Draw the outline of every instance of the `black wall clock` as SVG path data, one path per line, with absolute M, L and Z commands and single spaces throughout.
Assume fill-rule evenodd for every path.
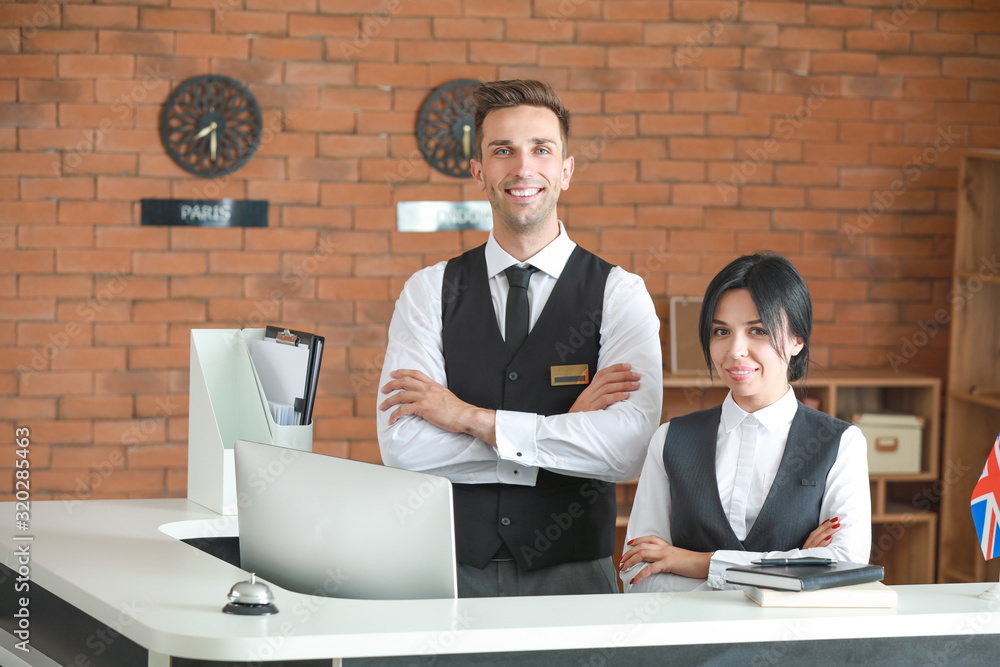
M 433 168 L 447 175 L 464 178 L 472 177 L 468 161 L 474 156 L 475 137 L 474 132 L 474 118 L 475 106 L 472 95 L 475 88 L 481 83 L 476 80 L 460 79 L 449 82 L 434 90 L 425 101 L 419 112 L 417 127 L 417 137 L 420 150 Z
M 192 78 L 182 83 L 172 92 L 163 109 L 161 120 L 161 138 L 168 153 L 177 164 L 187 171 L 198 176 L 209 177 L 232 173 L 245 165 L 257 150 L 262 135 L 262 117 L 259 104 L 247 88 L 232 78 L 220 75 L 205 75 Z

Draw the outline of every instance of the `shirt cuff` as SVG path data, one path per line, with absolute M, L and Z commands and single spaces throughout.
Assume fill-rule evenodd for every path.
M 728 568 L 737 566 L 732 561 L 726 560 L 724 556 L 718 551 L 713 554 L 710 560 L 710 565 L 707 580 L 709 587 L 716 589 L 736 589 L 740 588 L 738 585 L 726 583 L 725 573 Z
M 535 466 L 537 462 L 537 449 L 534 436 L 536 414 L 523 412 L 496 410 L 495 431 L 497 451 L 500 458 L 524 466 Z
M 509 484 L 526 485 L 534 485 L 537 477 L 537 450 L 534 437 L 535 427 L 535 415 L 531 413 L 497 410 L 495 424 L 496 449 L 499 459 L 497 467 L 498 482 Z

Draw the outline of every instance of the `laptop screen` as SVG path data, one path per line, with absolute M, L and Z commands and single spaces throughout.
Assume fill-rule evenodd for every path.
M 235 456 L 241 567 L 276 585 L 296 592 L 331 597 L 363 599 L 412 599 L 455 598 L 457 594 L 455 547 L 451 483 L 446 478 L 238 439 L 235 446 Z

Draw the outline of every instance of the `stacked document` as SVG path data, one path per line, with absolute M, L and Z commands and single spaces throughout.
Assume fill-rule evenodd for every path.
M 877 565 L 843 562 L 838 562 L 822 565 L 793 565 L 795 559 L 791 559 L 789 565 L 754 565 L 743 567 L 733 567 L 726 570 L 725 576 L 728 583 L 739 584 L 793 591 L 807 591 L 879 581 L 884 578 L 884 567 Z
M 812 564 L 826 559 L 802 558 L 798 559 L 763 559 L 762 564 L 729 568 L 725 575 L 728 583 L 743 585 L 746 596 L 760 606 L 769 607 L 895 607 L 897 597 L 895 591 L 880 582 L 884 577 L 884 568 L 878 565 L 829 561 L 824 564 Z
M 861 584 L 809 591 L 789 591 L 759 588 L 750 586 L 744 588 L 745 596 L 762 607 L 829 608 L 895 608 L 897 601 L 897 592 L 880 582 L 870 582 Z
M 263 339 L 252 340 L 250 344 L 251 359 L 262 386 L 275 423 L 279 425 L 309 425 L 312 421 L 312 412 L 323 348 L 325 340 L 322 336 L 268 326 Z

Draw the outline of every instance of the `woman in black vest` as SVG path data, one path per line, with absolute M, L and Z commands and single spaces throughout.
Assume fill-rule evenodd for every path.
M 711 281 L 703 301 L 700 318 L 700 339 L 709 371 L 717 372 L 731 392 L 720 406 L 679 417 L 660 427 L 652 438 L 636 492 L 620 569 L 626 591 L 669 591 L 724 587 L 726 569 L 763 557 L 825 556 L 839 561 L 868 562 L 870 547 L 871 515 L 865 439 L 858 428 L 799 403 L 789 383 L 801 379 L 807 370 L 812 319 L 811 299 L 803 279 L 787 259 L 775 253 L 760 253 L 736 258 Z

